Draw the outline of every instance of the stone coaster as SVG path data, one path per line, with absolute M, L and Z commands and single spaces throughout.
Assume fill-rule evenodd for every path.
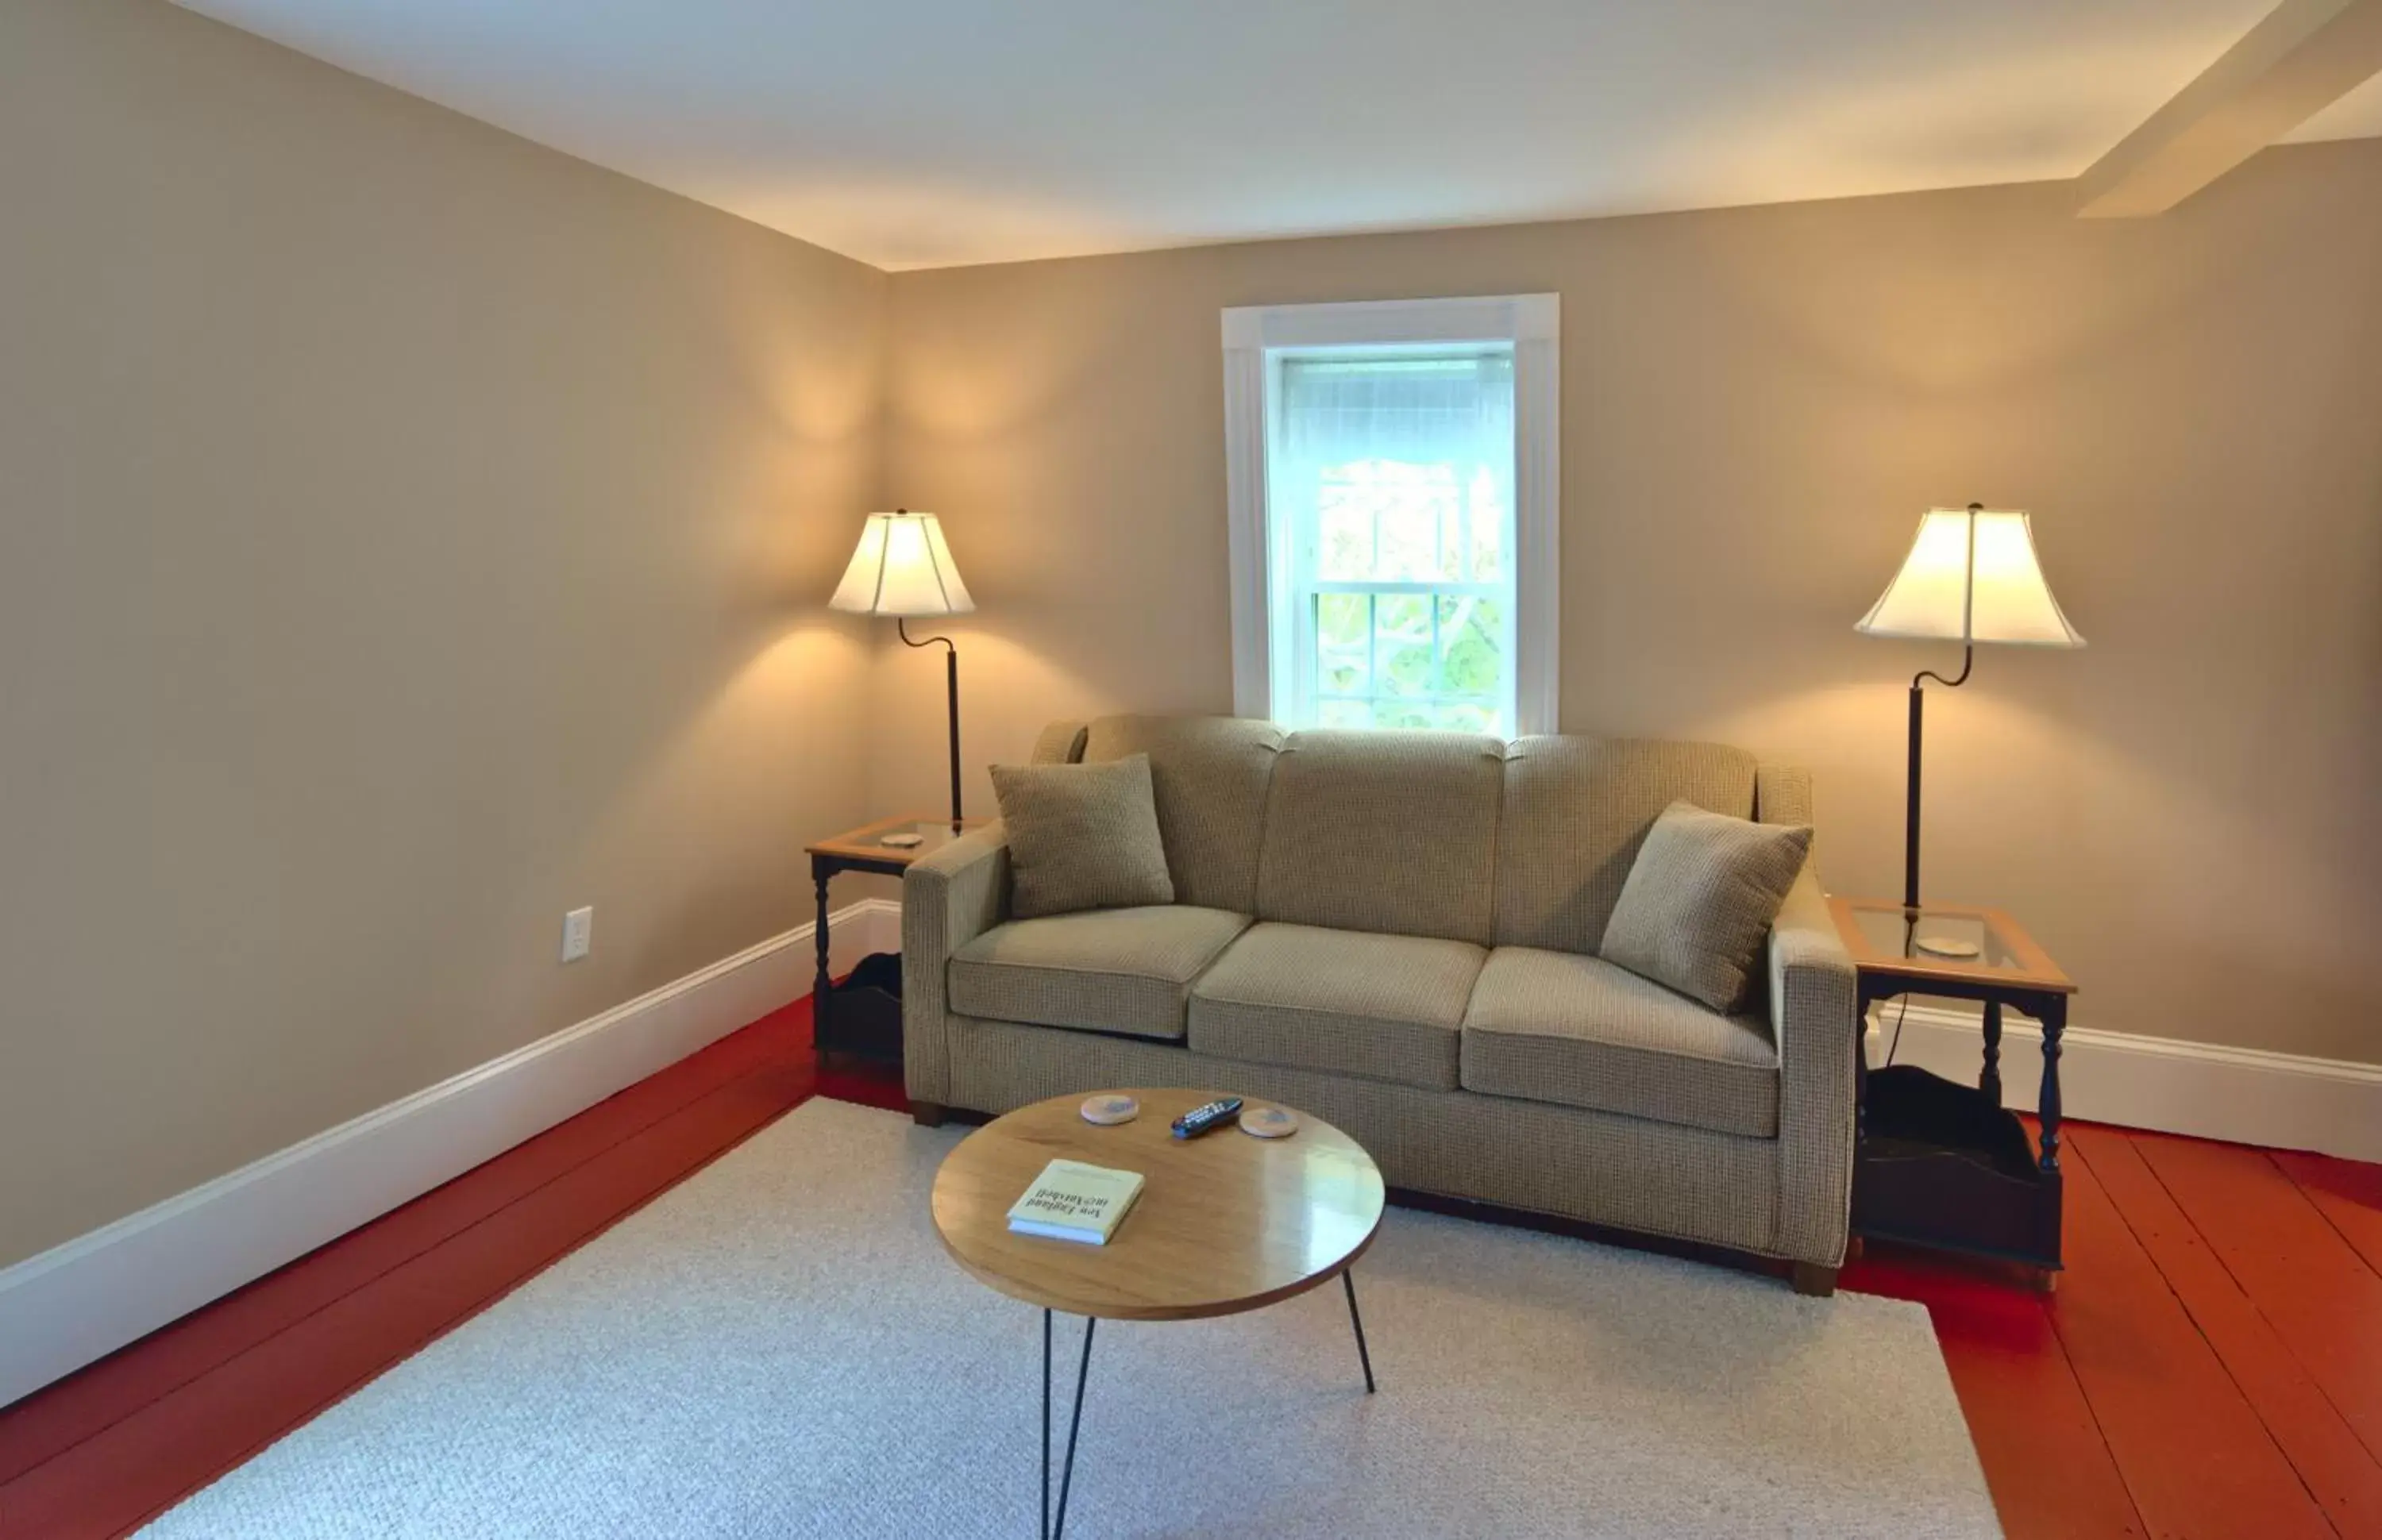
M 1298 1123 L 1297 1116 L 1281 1106 L 1246 1108 L 1239 1117 L 1239 1125 L 1243 1131 L 1262 1138 L 1284 1138 L 1296 1131 Z
M 1110 1126 L 1129 1122 L 1137 1117 L 1139 1109 L 1137 1101 L 1133 1097 L 1113 1094 L 1106 1094 L 1089 1097 L 1081 1105 L 1080 1113 L 1086 1121 L 1096 1125 Z

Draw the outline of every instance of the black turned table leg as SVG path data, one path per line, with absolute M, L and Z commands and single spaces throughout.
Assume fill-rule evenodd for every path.
M 1978 1087 L 1997 1106 L 2001 1106 L 2003 1097 L 2000 1071 L 2001 1045 L 2003 1027 L 2001 1003 L 1996 1000 L 1984 1001 L 1983 1021 L 1983 1061 Z
M 1353 1268 L 1346 1268 L 1342 1274 L 1357 1344 L 1358 1350 L 1368 1395 L 1375 1393 L 1376 1385 L 1368 1350 L 1353 1281 Z
M 2058 1153 L 2061 1098 L 2058 1069 L 2067 1009 L 2066 996 L 2050 996 L 2042 1000 L 2037 1010 L 2042 1028 L 2042 1078 L 2037 1107 L 2041 1129 L 2039 1166 L 2044 1172 L 2056 1175 L 2059 1172 Z
M 830 873 L 814 857 L 814 876 L 817 897 L 817 911 L 815 931 L 816 969 L 812 999 L 815 1048 L 823 1056 L 831 990 L 829 965 L 829 902 Z

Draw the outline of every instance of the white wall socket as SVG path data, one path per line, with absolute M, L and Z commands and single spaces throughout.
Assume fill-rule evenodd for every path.
M 569 962 L 585 958 L 589 953 L 592 942 L 593 908 L 589 906 L 569 911 L 564 918 L 560 956 L 562 961 Z

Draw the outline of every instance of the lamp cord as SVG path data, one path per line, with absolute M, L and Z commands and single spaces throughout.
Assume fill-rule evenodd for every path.
M 1898 1051 L 1899 1038 L 1907 1012 L 1909 996 L 1904 993 L 1897 1000 L 1897 1009 L 1888 1050 L 1882 1068 L 1892 1068 Z M 1905 913 L 1905 939 L 1903 955 L 1907 959 L 1915 955 L 1915 939 L 1916 915 Z M 1967 676 L 1965 667 L 1961 678 Z

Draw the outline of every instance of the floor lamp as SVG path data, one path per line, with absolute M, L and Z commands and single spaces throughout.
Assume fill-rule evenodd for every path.
M 1914 675 L 1909 687 L 1904 904 L 1906 916 L 1915 921 L 1920 906 L 1921 806 L 1923 684 L 1931 678 L 1948 688 L 1963 685 L 1971 674 L 1974 643 L 2017 644 L 2063 649 L 2082 648 L 2084 640 L 2065 617 L 2045 581 L 2035 552 L 2028 513 L 1989 510 L 1973 502 L 1964 509 L 1935 508 L 1925 514 L 1903 567 L 1856 629 L 1874 637 L 1960 642 L 1964 650 L 1960 672 L 1949 678 L 1928 669 Z
M 901 641 L 912 647 L 927 647 L 939 642 L 946 647 L 951 821 L 955 833 L 962 825 L 962 780 L 956 646 L 948 637 L 909 638 L 905 619 L 971 613 L 976 606 L 957 571 L 936 515 L 901 510 L 868 514 L 857 548 L 829 605 L 836 611 L 895 617 Z

